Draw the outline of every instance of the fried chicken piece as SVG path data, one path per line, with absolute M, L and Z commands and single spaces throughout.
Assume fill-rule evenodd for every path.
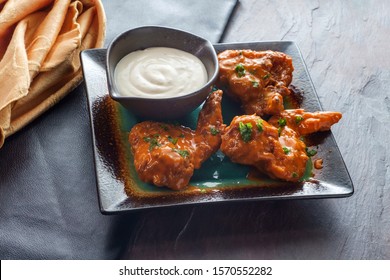
M 301 135 L 306 135 L 314 133 L 320 131 L 324 131 L 329 130 L 332 125 L 338 122 L 341 118 L 342 114 L 338 112 L 325 111 L 311 112 L 307 112 L 303 109 L 294 109 L 292 110 L 288 110 L 282 111 L 279 116 L 274 116 L 268 121 L 272 124 L 276 126 L 281 118 L 286 120 L 288 126 L 297 132 Z
M 221 151 L 233 161 L 233 162 L 246 165 L 251 165 L 271 177 L 294 182 L 298 181 L 304 174 L 308 157 L 305 150 L 306 146 L 304 142 L 299 139 L 299 135 L 293 130 L 287 127 L 284 128 L 282 134 L 279 136 L 278 128 L 270 124 L 257 115 L 244 115 L 235 117 L 222 135 Z
M 142 122 L 135 125 L 130 132 L 129 137 L 132 152 L 134 155 L 134 162 L 135 168 L 139 176 L 142 181 L 152 183 L 157 186 L 165 186 L 174 190 L 180 190 L 185 188 L 188 184 L 193 174 L 194 170 L 200 168 L 201 164 L 217 151 L 221 142 L 221 137 L 220 133 L 224 128 L 222 117 L 221 107 L 222 91 L 218 90 L 211 93 L 201 111 L 199 115 L 196 131 L 194 131 L 189 128 L 177 125 L 148 121 Z
M 277 178 L 287 181 L 297 182 L 304 175 L 307 162 L 309 158 L 306 153 L 306 145 L 300 138 L 301 135 L 305 135 L 320 131 L 329 130 L 332 125 L 338 122 L 341 117 L 341 113 L 335 112 L 316 112 L 314 113 L 306 112 L 302 109 L 282 111 L 279 116 L 274 116 L 267 122 L 259 117 L 254 115 L 247 115 L 235 117 L 222 135 L 221 151 L 226 155 L 234 162 L 242 164 L 255 166 L 257 169 L 273 178 Z
M 291 91 L 286 87 L 291 83 L 293 69 L 292 58 L 284 53 L 272 51 L 234 50 L 227 50 L 218 54 L 219 64 L 220 69 L 219 76 L 219 86 L 223 87 L 227 87 L 227 93 L 234 99 L 241 102 L 243 110 L 247 114 L 256 114 L 261 116 L 278 114 L 284 110 L 283 101 L 283 97 L 289 95 Z

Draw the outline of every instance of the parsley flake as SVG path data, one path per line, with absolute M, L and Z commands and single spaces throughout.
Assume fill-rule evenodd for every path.
M 256 124 L 258 131 L 261 132 L 263 131 L 263 121 L 262 120 L 258 120 Z
M 307 156 L 311 157 L 317 154 L 317 151 L 313 149 L 311 150 L 310 151 L 307 147 L 305 148 Z
M 278 134 L 279 138 L 281 135 L 282 129 L 283 131 L 282 127 L 279 127 L 278 130 Z
M 245 70 L 244 66 L 240 63 L 241 64 L 237 64 L 235 68 L 235 72 L 236 72 L 238 77 L 242 77 L 244 76 L 246 71 Z
M 168 126 L 164 124 L 160 124 L 160 126 L 164 131 L 168 131 L 169 129 L 169 127 Z
M 213 127 L 210 128 L 210 131 L 213 136 L 214 136 L 220 133 L 220 131 L 213 126 Z
M 253 88 L 258 88 L 259 87 L 259 83 L 258 82 L 253 80 L 254 81 L 251 81 Z
M 253 124 L 249 123 L 244 124 L 243 122 L 239 122 L 239 131 L 244 142 L 249 142 L 251 140 L 252 132 L 252 125 Z
M 292 175 L 293 178 L 297 178 L 298 176 L 299 175 L 295 172 L 293 172 Z
M 286 147 L 281 148 L 283 149 L 283 151 L 287 156 L 291 151 L 292 150 Z
M 185 158 L 189 156 L 189 152 L 186 150 L 182 150 L 173 148 L 172 151 L 176 152 L 177 153 L 182 157 Z
M 296 125 L 297 124 L 298 124 L 304 120 L 304 119 L 301 115 L 297 115 L 295 118 Z
M 174 145 L 176 145 L 178 141 L 178 138 L 174 138 L 170 136 L 167 137 L 169 142 L 170 142 Z
M 156 147 L 160 147 L 161 145 L 158 141 L 157 139 L 159 136 L 160 135 L 156 134 L 152 137 L 144 137 L 143 140 L 148 143 L 149 143 L 149 151 L 151 151 Z
M 287 122 L 285 118 L 280 118 L 278 121 L 279 126 L 282 127 L 286 126 Z
M 265 80 L 269 78 L 271 76 L 270 73 L 268 73 L 261 78 L 264 80 Z

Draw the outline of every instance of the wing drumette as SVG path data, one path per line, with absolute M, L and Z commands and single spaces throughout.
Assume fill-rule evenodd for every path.
M 134 162 L 135 168 L 141 180 L 159 186 L 166 186 L 175 190 L 180 190 L 185 188 L 188 184 L 193 174 L 194 170 L 200 168 L 202 163 L 218 150 L 221 142 L 221 137 L 220 132 L 224 127 L 222 119 L 221 107 L 222 91 L 218 90 L 211 93 L 201 111 L 199 115 L 196 131 L 186 127 L 176 125 L 157 122 L 147 121 L 136 124 L 132 129 L 129 135 L 129 140 L 134 157 Z
M 332 125 L 336 123 L 341 119 L 342 115 L 341 113 L 337 112 L 322 111 L 316 112 L 307 112 L 303 109 L 293 109 L 289 110 L 281 111 L 280 115 L 273 116 L 269 121 L 273 125 L 277 126 L 280 118 L 286 120 L 287 126 L 291 128 L 297 132 L 301 135 L 306 135 L 314 133 L 320 131 L 324 131 L 329 130 Z

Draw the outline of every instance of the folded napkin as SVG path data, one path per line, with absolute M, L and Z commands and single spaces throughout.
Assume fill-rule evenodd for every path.
M 103 47 L 105 32 L 105 14 L 100 0 L 0 0 L 0 147 L 3 145 L 5 138 L 17 131 L 54 105 L 81 82 L 82 76 L 80 67 L 79 54 L 82 49 Z

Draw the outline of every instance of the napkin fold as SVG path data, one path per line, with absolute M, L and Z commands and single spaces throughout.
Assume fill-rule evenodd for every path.
M 100 0 L 0 0 L 0 147 L 4 144 L 4 140 L 53 106 L 82 81 L 82 75 L 80 67 L 79 52 L 85 49 L 102 47 L 104 43 L 106 21 L 103 7 Z

